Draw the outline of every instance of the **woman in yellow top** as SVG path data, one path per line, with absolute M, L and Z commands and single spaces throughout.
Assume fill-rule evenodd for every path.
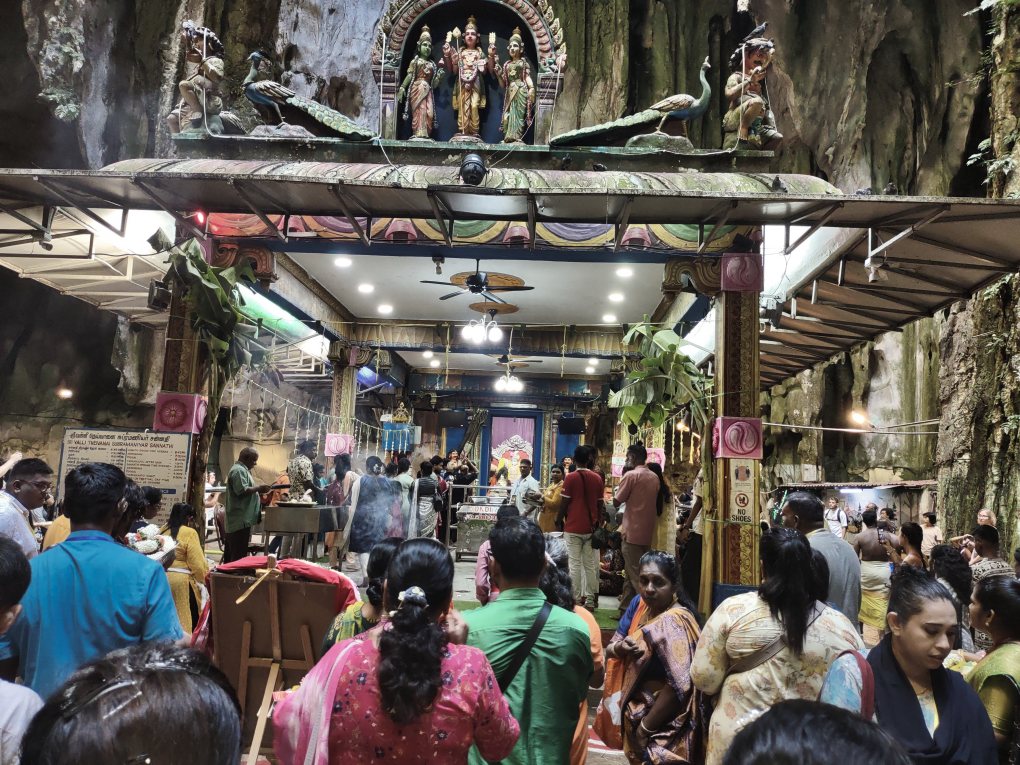
M 193 507 L 186 503 L 175 503 L 171 510 L 167 526 L 162 529 L 163 534 L 168 533 L 177 542 L 174 564 L 166 571 L 171 591 L 181 624 L 186 634 L 190 634 L 193 630 L 198 614 L 200 602 L 200 585 L 204 583 L 208 570 L 208 566 L 200 538 L 196 530 L 187 524 L 194 522 L 195 514 Z
M 551 467 L 550 472 L 551 483 L 543 492 L 543 504 L 538 514 L 537 522 L 543 533 L 548 533 L 557 531 L 555 520 L 561 508 L 563 501 L 561 494 L 563 487 L 564 472 L 562 467 L 557 464 Z
M 1011 747 L 1020 745 L 1020 733 L 1015 728 L 1015 721 L 1020 718 L 1020 581 L 1008 576 L 992 576 L 979 581 L 973 592 L 970 607 L 971 625 L 991 636 L 993 647 L 976 666 L 967 679 L 978 694 L 991 720 L 1001 763 L 1010 762 Z

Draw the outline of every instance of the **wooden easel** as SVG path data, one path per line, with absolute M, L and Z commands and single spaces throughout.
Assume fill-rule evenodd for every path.
M 308 624 L 301 624 L 300 635 L 303 654 L 303 659 L 284 659 L 282 655 L 281 625 L 279 601 L 279 585 L 284 576 L 276 566 L 277 562 L 276 556 L 269 556 L 267 568 L 257 570 L 258 577 L 254 583 L 236 599 L 235 605 L 240 605 L 264 582 L 269 589 L 269 619 L 272 638 L 272 657 L 253 656 L 251 650 L 253 624 L 249 619 L 243 623 L 240 656 L 240 668 L 237 692 L 243 718 L 247 694 L 249 670 L 253 668 L 268 668 L 269 672 L 257 714 L 257 722 L 246 760 L 246 765 L 255 765 L 260 753 L 274 693 L 282 683 L 282 672 L 286 669 L 300 670 L 304 674 L 314 666 L 315 660 Z

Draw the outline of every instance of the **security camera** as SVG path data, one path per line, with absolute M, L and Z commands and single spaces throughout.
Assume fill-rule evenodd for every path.
M 480 185 L 489 171 L 486 167 L 483 159 L 479 154 L 473 153 L 469 153 L 464 158 L 461 165 L 459 175 L 464 182 L 470 185 Z

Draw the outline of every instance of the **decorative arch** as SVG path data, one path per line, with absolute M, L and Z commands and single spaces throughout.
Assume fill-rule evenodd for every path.
M 566 66 L 567 48 L 561 23 L 548 0 L 486 0 L 491 3 L 507 8 L 521 19 L 522 27 L 530 31 L 538 57 L 538 70 L 536 80 L 535 143 L 546 140 L 553 103 L 562 85 L 562 74 Z M 417 43 L 407 37 L 421 16 L 440 4 L 446 4 L 450 0 L 392 0 L 380 21 L 372 51 L 372 70 L 382 94 L 380 134 L 385 138 L 397 138 L 397 115 L 396 92 L 406 45 Z

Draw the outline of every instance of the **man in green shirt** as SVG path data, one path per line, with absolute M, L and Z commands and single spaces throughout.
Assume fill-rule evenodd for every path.
M 593 666 L 588 628 L 579 616 L 560 607 L 553 607 L 530 653 L 504 693 L 513 714 L 520 724 L 521 735 L 511 755 L 501 762 L 516 765 L 562 765 L 568 762 L 571 743 L 581 701 L 586 697 Z M 469 630 L 467 642 L 485 653 L 498 680 L 504 674 L 547 599 L 537 585 L 545 564 L 545 538 L 536 523 L 525 518 L 506 518 L 497 523 L 490 535 L 491 550 L 490 575 L 500 590 L 498 599 L 481 608 L 464 613 Z M 485 765 L 476 748 L 472 748 L 468 765 Z
M 241 450 L 237 461 L 229 471 L 226 482 L 225 502 L 226 530 L 222 562 L 227 563 L 246 557 L 251 538 L 252 526 L 259 522 L 261 514 L 260 494 L 270 490 L 269 485 L 256 485 L 251 471 L 255 466 L 259 456 L 256 450 L 249 446 Z

